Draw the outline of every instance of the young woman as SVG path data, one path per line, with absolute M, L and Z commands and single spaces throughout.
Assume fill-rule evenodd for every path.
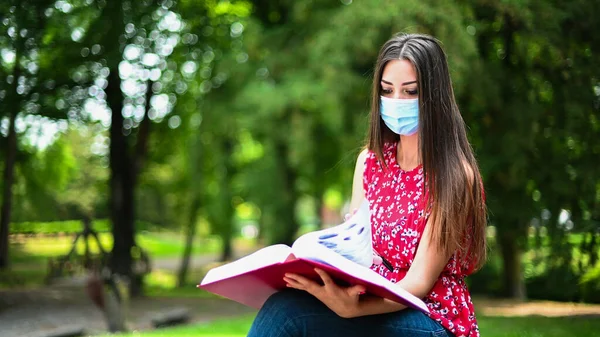
M 402 34 L 392 38 L 383 45 L 378 58 L 374 75 L 371 116 L 367 147 L 358 157 L 354 177 L 351 207 L 357 208 L 364 199 L 368 201 L 371 213 L 373 249 L 386 263 L 371 268 L 399 286 L 425 301 L 430 311 L 428 315 L 386 299 L 361 295 L 364 289 L 359 285 L 345 288 L 337 285 L 321 270 L 317 270 L 323 281 L 322 285 L 296 274 L 287 274 L 285 280 L 291 289 L 279 292 L 270 297 L 258 314 L 248 336 L 479 336 L 473 305 L 464 278 L 484 263 L 486 255 L 485 231 L 486 221 L 482 180 L 472 149 L 467 139 L 465 125 L 455 101 L 445 54 L 438 41 L 428 35 Z

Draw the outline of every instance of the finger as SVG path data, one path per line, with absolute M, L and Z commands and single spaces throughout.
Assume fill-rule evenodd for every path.
M 306 290 L 304 286 L 305 285 L 303 285 L 295 280 L 290 278 L 285 277 L 283 278 L 286 283 L 286 286 L 292 288 L 294 288 L 300 290 Z
M 351 296 L 358 296 L 365 293 L 366 289 L 364 286 L 360 285 L 354 285 L 356 286 L 348 287 L 347 289 L 347 293 Z
M 287 273 L 283 276 L 292 279 L 298 282 L 303 284 L 312 283 L 313 281 L 305 277 L 298 274 L 291 273 Z
M 358 209 L 352 209 L 350 212 L 345 214 L 344 217 L 344 221 L 348 221 L 353 215 L 357 213 Z
M 314 268 L 315 272 L 320 276 L 325 286 L 329 286 L 333 284 L 335 284 L 334 283 L 330 276 L 324 271 L 318 268 Z
M 294 284 L 303 287 L 303 290 L 308 290 L 306 291 L 312 292 L 314 288 L 315 287 L 319 287 L 317 283 L 307 278 L 297 274 L 286 273 L 284 277 L 284 280 L 288 279 L 294 282 Z
M 381 265 L 383 262 L 382 258 L 379 256 L 375 254 L 373 256 L 373 264 L 376 265 Z

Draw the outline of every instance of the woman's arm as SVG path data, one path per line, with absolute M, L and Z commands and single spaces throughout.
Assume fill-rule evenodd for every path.
M 358 156 L 357 161 L 355 165 L 352 188 L 352 192 L 349 212 L 351 213 L 358 209 L 365 198 L 365 191 L 363 185 L 363 178 L 365 167 L 365 162 L 368 150 L 364 149 Z
M 396 284 L 398 286 L 419 298 L 423 298 L 428 295 L 451 256 L 451 255 L 440 251 L 431 241 L 430 236 L 430 226 L 426 226 L 418 247 L 414 260 L 405 277 Z M 404 309 L 406 306 L 386 299 L 375 297 L 368 297 L 358 303 L 354 316 L 362 316 L 393 312 Z

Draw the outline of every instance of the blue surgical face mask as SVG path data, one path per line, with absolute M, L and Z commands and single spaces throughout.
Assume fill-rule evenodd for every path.
M 381 118 L 390 130 L 400 135 L 412 135 L 418 131 L 419 109 L 418 99 L 399 99 L 387 98 L 381 95 L 380 100 L 380 110 Z

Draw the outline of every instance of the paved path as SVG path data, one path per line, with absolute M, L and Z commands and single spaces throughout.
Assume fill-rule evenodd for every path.
M 63 329 L 84 329 L 86 334 L 95 334 L 105 332 L 106 328 L 102 311 L 95 306 L 85 293 L 85 277 L 77 277 L 57 281 L 53 285 L 37 289 L 15 290 L 0 290 L 0 337 L 42 337 Z M 221 317 L 233 316 L 253 312 L 253 310 L 231 301 L 213 298 L 152 298 L 131 299 L 128 315 L 129 330 L 146 330 L 152 328 L 152 319 L 158 315 L 174 310 L 185 309 L 189 310 L 192 322 L 198 322 L 207 321 Z M 153 260 L 153 268 L 174 271 L 178 269 L 180 262 L 180 258 L 162 258 Z M 200 268 L 217 260 L 217 255 L 193 256 L 190 263 L 190 269 Z M 235 256 L 242 256 L 247 253 L 240 253 Z
M 533 300 L 524 302 L 515 300 L 505 299 L 496 299 L 474 298 L 474 304 L 478 313 L 488 316 L 502 316 L 506 317 L 525 316 L 532 316 L 536 315 L 548 317 L 581 316 L 594 316 L 600 318 L 600 304 L 573 303 L 567 302 L 560 302 Z
M 83 328 L 87 334 L 95 334 L 105 332 L 106 328 L 102 312 L 89 300 L 82 287 L 66 286 L 53 286 L 38 290 L 8 291 L 0 291 L 0 337 L 41 337 L 65 328 Z M 141 298 L 131 300 L 128 314 L 129 330 L 146 330 L 152 328 L 152 319 L 158 315 L 174 310 L 187 309 L 191 316 L 191 322 L 197 322 L 208 321 L 216 318 L 232 316 L 253 312 L 253 310 L 231 301 L 209 298 Z

